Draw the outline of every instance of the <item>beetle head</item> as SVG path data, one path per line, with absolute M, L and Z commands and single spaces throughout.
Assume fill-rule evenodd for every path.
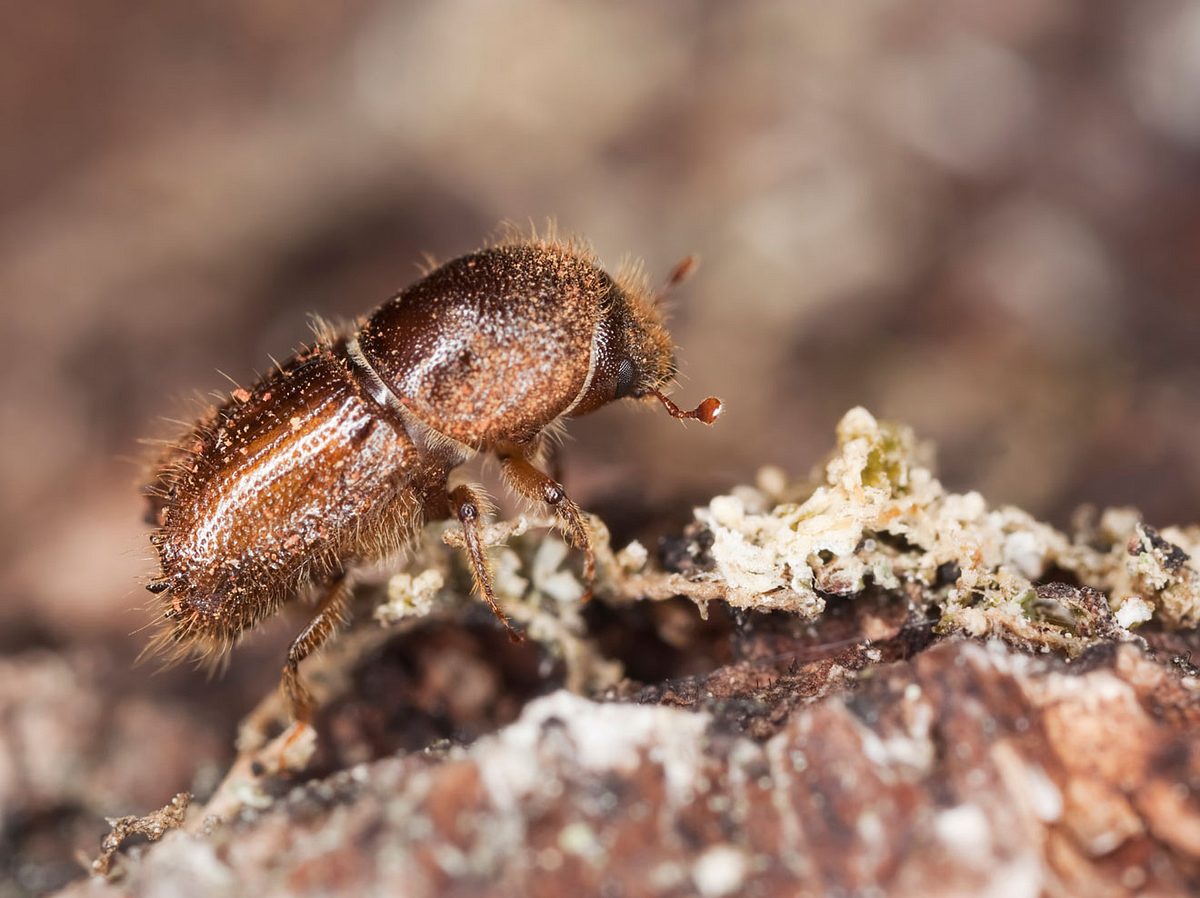
M 574 410 L 575 415 L 587 413 L 609 402 L 625 398 L 654 398 L 659 400 L 673 417 L 696 418 L 710 425 L 721 412 L 721 403 L 711 396 L 694 410 L 684 411 L 674 404 L 663 392 L 674 378 L 676 371 L 674 345 L 665 325 L 660 294 L 651 293 L 642 283 L 614 283 L 604 307 L 604 312 L 598 327 L 594 353 L 592 378 L 587 391 Z M 682 279 L 682 263 L 668 283 L 668 287 Z

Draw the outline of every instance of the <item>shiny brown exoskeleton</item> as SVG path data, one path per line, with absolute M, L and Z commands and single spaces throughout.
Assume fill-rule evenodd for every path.
M 154 645 L 173 654 L 222 655 L 247 630 L 298 592 L 315 585 L 325 589 L 313 619 L 291 646 L 282 680 L 293 716 L 303 722 L 311 712 L 312 698 L 298 676 L 298 664 L 338 627 L 348 596 L 346 573 L 355 563 L 383 557 L 401 548 L 423 521 L 455 515 L 461 524 L 477 590 L 507 627 L 496 600 L 480 535 L 480 501 L 469 487 L 447 488 L 451 471 L 477 452 L 492 452 L 499 458 L 507 485 L 520 496 L 551 506 L 567 541 L 585 554 L 585 577 L 592 579 L 595 565 L 584 515 L 559 484 L 540 470 L 545 430 L 561 419 L 589 412 L 620 398 L 657 397 L 674 417 L 714 421 L 722 407 L 714 397 L 685 413 L 661 393 L 674 374 L 673 347 L 654 294 L 635 278 L 613 279 L 578 245 L 552 240 L 515 240 L 443 264 L 376 310 L 355 333 L 329 332 L 249 389 L 237 389 L 165 454 L 148 489 L 162 573 L 147 588 L 162 595 L 164 624 Z M 671 279 L 679 280 L 689 267 L 684 263 Z

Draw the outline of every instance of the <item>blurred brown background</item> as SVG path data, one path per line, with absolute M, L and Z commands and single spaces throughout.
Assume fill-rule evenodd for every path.
M 945 481 L 1064 523 L 1079 502 L 1139 504 L 1154 523 L 1196 521 L 1200 479 L 1200 3 L 1193 0 L 910 0 L 906 2 L 485 2 L 300 4 L 263 0 L 227 5 L 159 2 L 5 4 L 0 72 L 0 292 L 4 313 L 0 464 L 0 662 L 64 657 L 91 714 L 131 689 L 146 705 L 109 748 L 175 727 L 191 752 L 158 777 L 118 776 L 100 796 L 58 785 L 67 774 L 52 765 L 35 793 L 15 747 L 0 755 L 0 828 L 16 895 L 36 891 L 72 874 L 52 848 L 75 813 L 141 811 L 191 783 L 199 755 L 219 761 L 230 726 L 269 681 L 277 656 L 253 647 L 218 688 L 188 670 L 149 680 L 127 668 L 138 646 L 149 551 L 137 487 L 138 437 L 162 431 L 156 416 L 186 414 L 189 391 L 227 388 L 217 368 L 243 381 L 307 337 L 306 313 L 353 317 L 415 278 L 422 251 L 443 258 L 473 249 L 501 222 L 557 219 L 564 230 L 585 235 L 611 266 L 633 252 L 657 278 L 688 251 L 705 261 L 677 298 L 673 331 L 682 349 L 681 403 L 719 393 L 728 413 L 712 431 L 618 408 L 572 424 L 566 481 L 583 505 L 606 514 L 624 538 L 684 520 L 689 502 L 747 478 L 765 461 L 802 473 L 831 445 L 831 425 L 854 403 L 908 422 L 937 443 Z M 212 743 L 187 719 L 205 701 Z M 10 683 L 7 701 L 21 708 L 29 689 Z

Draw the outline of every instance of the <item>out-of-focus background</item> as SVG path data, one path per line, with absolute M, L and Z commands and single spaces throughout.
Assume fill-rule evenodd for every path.
M 587 237 L 611 266 L 632 252 L 660 277 L 685 253 L 699 252 L 704 265 L 676 298 L 673 331 L 681 347 L 681 404 L 718 393 L 728 414 L 711 430 L 617 407 L 573 424 L 565 472 L 574 496 L 630 538 L 683 522 L 689 502 L 748 478 L 767 461 L 803 473 L 830 447 L 832 424 L 854 403 L 909 423 L 937 443 L 944 480 L 1065 524 L 1078 503 L 1137 504 L 1158 524 L 1200 518 L 1200 3 L 1195 0 L 909 0 L 902 2 L 595 3 L 364 0 L 307 6 L 272 0 L 223 5 L 164 2 L 7 4 L 0 67 L 0 293 L 4 315 L 0 405 L 0 704 L 0 873 L 6 894 L 36 894 L 77 873 L 62 846 L 99 838 L 99 815 L 154 808 L 226 758 L 233 723 L 271 682 L 282 632 L 249 649 L 219 685 L 185 669 L 153 678 L 130 670 L 150 563 L 138 487 L 139 436 L 163 433 L 157 416 L 188 415 L 190 391 L 228 388 L 218 369 L 243 382 L 307 337 L 306 314 L 354 317 L 415 278 L 422 252 L 443 258 L 474 249 L 503 220 L 544 222 Z

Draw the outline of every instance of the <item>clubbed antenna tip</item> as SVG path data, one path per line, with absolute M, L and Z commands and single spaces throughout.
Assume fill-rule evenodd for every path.
M 694 409 L 687 411 L 682 409 L 660 391 L 653 389 L 652 394 L 661 402 L 672 417 L 679 419 L 696 419 L 707 425 L 712 425 L 722 412 L 723 406 L 720 400 L 715 397 L 709 397 L 704 400 Z

